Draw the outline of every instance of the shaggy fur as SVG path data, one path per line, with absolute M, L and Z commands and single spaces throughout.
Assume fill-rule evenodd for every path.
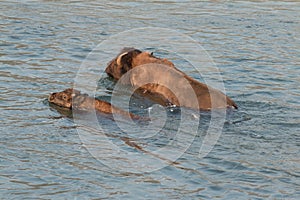
M 117 80 L 121 79 L 121 83 L 131 85 L 139 94 L 147 97 L 155 102 L 165 106 L 172 104 L 178 106 L 182 106 L 195 109 L 205 110 L 209 110 L 217 108 L 225 108 L 229 107 L 233 108 L 237 108 L 237 104 L 223 93 L 196 80 L 186 74 L 175 67 L 173 63 L 169 60 L 155 57 L 152 53 L 145 52 L 132 48 L 126 48 L 122 50 L 120 54 L 109 63 L 105 71 L 110 76 Z M 123 78 L 122 76 L 126 74 Z

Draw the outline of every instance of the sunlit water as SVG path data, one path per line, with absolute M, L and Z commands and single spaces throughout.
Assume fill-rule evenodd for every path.
M 299 84 L 300 64 L 300 24 L 299 20 L 300 6 L 298 2 L 241 2 L 230 3 L 182 1 L 138 1 L 128 2 L 106 1 L 1 1 L 0 6 L 0 52 L 1 84 L 0 105 L 1 109 L 0 172 L 0 199 L 195 199 L 298 199 L 300 195 L 300 127 L 299 108 L 300 95 Z M 102 41 L 117 33 L 139 27 L 159 27 L 173 29 L 194 39 L 206 49 L 221 72 L 227 94 L 239 104 L 239 110 L 228 112 L 222 134 L 212 151 L 204 158 L 198 157 L 202 138 L 209 123 L 210 113 L 202 113 L 198 133 L 193 143 L 183 155 L 174 162 L 161 169 L 148 173 L 134 173 L 113 170 L 116 166 L 106 166 L 91 155 L 77 133 L 76 125 L 67 111 L 57 110 L 49 106 L 45 100 L 49 93 L 59 91 L 72 86 L 80 65 L 90 51 Z M 143 140 L 139 145 L 150 149 L 162 146 L 171 138 L 180 120 L 180 112 L 168 110 L 168 119 L 163 130 L 154 137 Z M 99 121 L 113 143 L 128 151 L 139 151 L 124 140 L 126 133 L 116 127 L 115 122 L 105 116 L 100 116 Z M 109 79 L 104 79 L 99 82 L 99 98 L 109 100 L 114 83 Z M 148 109 L 139 105 L 139 99 L 133 108 L 133 112 L 147 115 Z M 189 68 L 178 68 L 199 79 Z M 152 49 L 162 42 L 153 40 Z M 104 69 L 106 63 L 98 67 Z M 134 35 L 128 40 L 135 40 Z

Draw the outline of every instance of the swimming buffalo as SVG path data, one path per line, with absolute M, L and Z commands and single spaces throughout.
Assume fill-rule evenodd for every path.
M 123 84 L 131 85 L 138 93 L 164 106 L 173 105 L 186 107 L 194 109 L 205 110 L 209 110 L 219 108 L 238 108 L 236 103 L 220 91 L 206 85 L 194 79 L 178 69 L 175 66 L 172 62 L 167 59 L 159 58 L 155 56 L 151 53 L 132 48 L 124 48 L 119 55 L 112 60 L 108 65 L 105 71 L 108 75 L 116 80 L 118 80 Z

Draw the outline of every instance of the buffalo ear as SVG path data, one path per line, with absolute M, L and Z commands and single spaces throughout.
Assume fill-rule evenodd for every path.
M 123 52 L 125 53 L 121 53 L 117 58 L 116 61 L 117 65 L 121 66 L 122 64 L 122 60 L 123 56 L 125 56 L 129 53 L 127 52 Z
M 130 52 L 128 53 L 127 53 L 121 57 L 120 68 L 121 66 L 121 74 L 124 74 L 132 68 L 132 53 Z
M 141 53 L 141 51 L 136 49 L 130 48 L 126 48 L 113 60 L 108 64 L 108 66 L 105 71 L 108 75 L 116 79 L 120 79 L 122 75 L 123 75 L 135 66 L 132 66 L 132 64 L 133 58 L 137 55 Z M 123 51 L 125 50 L 131 50 L 129 51 Z
M 78 90 L 74 89 L 71 90 L 71 95 L 70 95 L 72 98 L 81 94 L 82 93 Z
M 132 63 L 131 65 L 132 61 L 132 53 L 130 52 L 124 52 L 122 53 L 117 57 L 115 61 L 116 69 L 118 69 L 119 73 L 120 73 L 120 77 L 121 76 L 131 69 Z
M 125 73 L 134 67 L 133 65 L 132 67 L 132 62 L 135 57 L 139 54 L 143 52 L 139 51 L 141 50 L 135 49 L 134 50 L 120 55 L 121 57 L 121 63 L 120 61 L 121 67 L 121 73 L 123 74 Z

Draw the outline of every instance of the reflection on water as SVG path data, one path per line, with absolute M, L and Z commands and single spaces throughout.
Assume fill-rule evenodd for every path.
M 160 199 L 295 199 L 300 196 L 299 189 L 300 164 L 299 159 L 299 103 L 300 99 L 299 84 L 299 14 L 300 6 L 297 1 L 283 1 L 219 3 L 215 2 L 173 1 L 122 2 L 112 1 L 66 1 L 26 1 L 18 2 L 4 1 L 0 2 L 0 50 L 0 86 L 1 90 L 0 99 L 1 138 L 0 143 L 0 196 L 9 199 L 77 199 L 121 198 Z M 102 163 L 94 159 L 80 139 L 74 122 L 69 112 L 59 112 L 44 102 L 49 93 L 71 87 L 77 72 L 83 60 L 96 45 L 113 35 L 129 29 L 151 26 L 169 28 L 191 37 L 202 45 L 214 60 L 222 75 L 227 93 L 231 97 L 239 104 L 239 111 L 228 112 L 221 136 L 211 152 L 205 158 L 199 158 L 199 150 L 209 124 L 210 113 L 201 113 L 199 130 L 188 150 L 176 161 L 157 171 L 139 174 L 113 171 Z M 124 150 L 132 152 L 139 152 L 135 144 L 143 148 L 155 148 L 166 144 L 176 129 L 181 112 L 168 113 L 168 120 L 161 134 L 144 140 L 128 140 L 128 135 L 120 130 L 115 122 L 105 116 L 100 116 L 99 120 L 112 143 Z M 110 99 L 113 82 L 109 79 L 102 79 L 98 84 L 97 96 L 105 100 Z M 172 59 L 179 68 L 199 80 L 192 68 L 186 68 L 177 56 L 157 49 L 157 54 Z M 148 104 L 143 105 L 132 99 L 133 111 L 146 116 Z M 154 49 L 162 41 L 152 41 L 152 47 L 136 47 Z M 99 63 L 99 69 L 104 69 L 107 63 Z M 87 73 L 99 73 L 92 70 Z M 126 39 L 135 40 L 134 36 Z M 213 78 L 215 72 L 210 72 Z

